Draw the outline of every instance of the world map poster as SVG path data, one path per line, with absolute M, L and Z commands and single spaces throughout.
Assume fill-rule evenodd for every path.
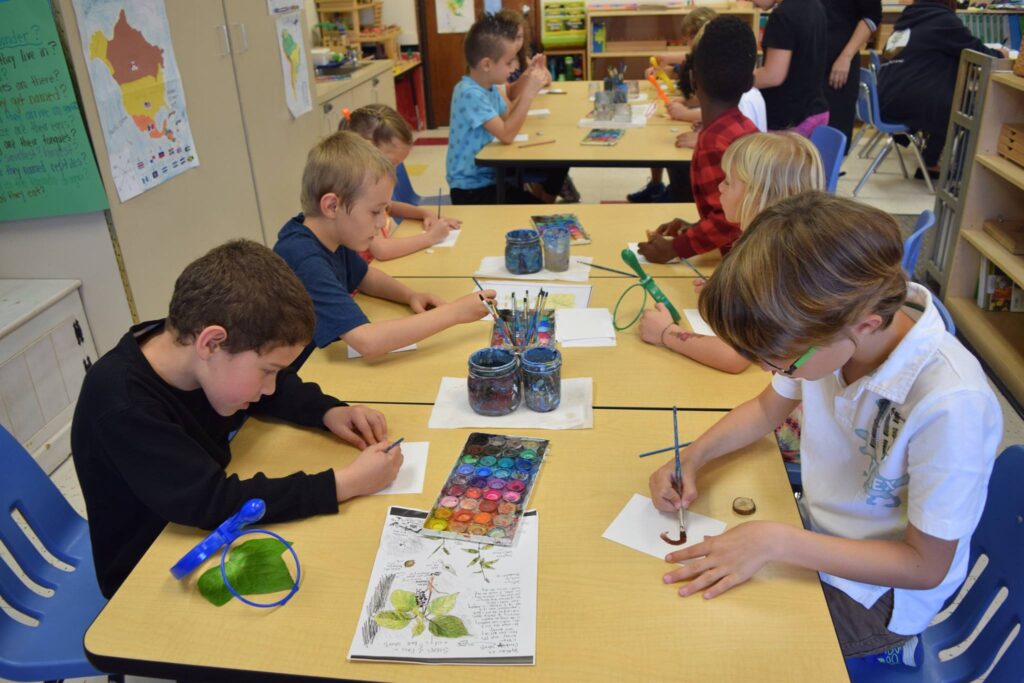
M 298 12 L 278 17 L 276 23 L 284 81 L 285 100 L 294 119 L 312 110 L 312 105 L 307 65 L 305 61 L 305 54 L 300 17 Z
M 199 164 L 189 124 L 184 92 L 173 48 L 164 0 L 73 0 L 84 53 L 106 143 L 112 174 L 120 200 L 125 202 Z

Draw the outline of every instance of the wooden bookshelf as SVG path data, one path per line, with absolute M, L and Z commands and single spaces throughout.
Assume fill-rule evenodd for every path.
M 1019 123 L 1024 117 L 1024 80 L 1004 70 L 1009 60 L 993 61 L 989 77 L 981 81 L 977 95 L 980 106 L 978 113 L 977 144 L 965 185 L 961 190 L 962 209 L 959 228 L 954 237 L 952 261 L 942 291 L 942 297 L 954 318 L 959 331 L 1019 402 L 1024 403 L 1024 313 L 990 312 L 977 306 L 977 287 L 983 258 L 1001 270 L 1020 287 L 1024 287 L 1024 257 L 1013 254 L 982 230 L 985 221 L 1001 217 L 1012 220 L 1024 218 L 1024 168 L 998 155 L 996 148 L 1002 123 Z

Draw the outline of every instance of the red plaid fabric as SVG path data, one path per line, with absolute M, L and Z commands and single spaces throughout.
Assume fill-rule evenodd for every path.
M 733 141 L 745 135 L 759 131 L 754 124 L 735 107 L 726 111 L 700 132 L 691 162 L 691 183 L 694 197 L 701 220 L 688 229 L 679 233 L 673 242 L 676 252 L 682 257 L 686 258 L 718 248 L 725 254 L 741 233 L 739 226 L 726 220 L 720 201 L 719 185 L 725 177 L 720 163 L 725 152 Z

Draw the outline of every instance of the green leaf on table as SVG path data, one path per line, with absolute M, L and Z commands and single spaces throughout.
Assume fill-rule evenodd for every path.
M 480 550 L 474 549 L 463 549 L 465 553 L 474 554 L 478 554 Z
M 425 622 L 421 620 L 417 620 L 417 622 L 414 626 L 412 630 L 412 636 L 415 637 L 420 635 L 424 632 L 425 628 Z
M 398 630 L 403 628 L 409 624 L 413 618 L 397 611 L 382 611 L 373 616 L 374 621 L 379 625 L 385 628 Z
M 439 615 L 447 615 L 455 606 L 458 593 L 452 594 L 443 596 L 436 598 L 429 603 L 427 610 L 428 614 Z
M 439 637 L 452 638 L 468 635 L 469 633 L 461 619 L 457 617 L 449 615 L 445 615 L 437 618 L 430 622 L 429 629 L 432 634 Z
M 391 594 L 391 602 L 395 609 L 404 612 L 412 611 L 416 606 L 416 598 L 415 593 L 406 590 L 396 589 Z
M 246 541 L 231 550 L 225 565 L 225 571 L 230 582 L 237 592 L 243 596 L 273 593 L 292 589 L 294 580 L 281 554 L 288 548 L 276 538 L 258 538 Z M 208 601 L 218 607 L 227 603 L 233 597 L 222 579 L 219 562 L 204 572 L 200 577 L 197 584 L 200 592 Z

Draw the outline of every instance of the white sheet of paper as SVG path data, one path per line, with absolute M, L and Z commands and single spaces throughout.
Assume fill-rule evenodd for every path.
M 515 136 L 514 142 L 524 142 L 528 141 L 529 137 L 528 133 L 520 133 Z M 495 139 L 495 140 L 488 144 L 496 145 L 500 145 L 504 144 L 499 140 Z
M 684 545 L 675 546 L 665 543 L 660 537 L 661 532 L 668 532 L 671 537 L 678 538 L 679 526 L 678 513 L 666 513 L 655 509 L 650 498 L 634 493 L 631 498 L 605 531 L 602 537 L 630 548 L 663 560 L 668 553 L 699 543 L 708 535 L 717 535 L 723 533 L 727 527 L 727 523 L 690 511 L 686 512 L 687 534 L 687 541 Z
M 649 265 L 653 263 L 649 261 L 644 257 L 640 254 L 638 250 L 638 242 L 628 242 L 627 244 L 629 249 L 634 252 L 637 256 L 639 263 Z M 670 264 L 674 264 L 681 263 L 680 259 L 677 256 L 668 262 Z
M 451 230 L 445 239 L 433 245 L 434 248 L 441 247 L 454 247 L 456 242 L 461 234 L 461 230 Z
M 404 459 L 396 478 L 389 486 L 371 495 L 407 494 L 422 493 L 428 457 L 429 442 L 407 442 L 403 441 L 400 445 Z
M 684 309 L 683 312 L 693 332 L 703 335 L 710 336 L 716 336 L 713 330 L 701 316 L 697 309 Z
M 486 256 L 482 260 L 475 275 L 479 277 L 491 277 L 520 280 L 555 280 L 573 282 L 585 282 L 589 279 L 590 271 L 589 263 L 593 261 L 593 257 L 569 256 L 570 264 L 568 270 L 561 272 L 555 272 L 543 269 L 535 273 L 520 275 L 509 272 L 505 266 L 504 256 Z
M 518 409 L 509 415 L 494 417 L 479 415 L 469 406 L 467 378 L 442 377 L 428 424 L 430 429 L 476 428 L 519 429 L 588 429 L 593 427 L 593 378 L 574 378 L 561 380 L 561 401 L 558 408 L 551 412 L 540 413 L 529 410 L 523 401 Z
M 640 128 L 647 126 L 647 117 L 642 114 L 633 114 L 629 122 L 609 120 L 598 120 L 591 118 L 583 118 L 578 121 L 578 127 L 583 128 L 610 129 L 617 129 Z
M 551 114 L 551 110 L 547 108 L 539 108 L 537 109 L 532 109 L 528 110 L 527 115 L 530 116 L 546 116 Z
M 566 90 L 559 88 L 545 88 L 538 91 L 538 95 L 553 94 L 566 94 Z
M 429 664 L 529 665 L 535 663 L 538 550 L 538 519 L 536 510 L 526 511 L 516 535 L 515 545 L 489 547 L 421 536 L 419 532 L 429 512 L 392 506 L 386 518 L 363 604 L 348 654 L 350 660 L 375 661 L 400 661 Z M 375 614 L 395 610 L 390 598 L 399 590 L 413 593 L 424 591 L 432 601 L 443 596 L 455 596 L 447 614 L 458 619 L 469 634 L 458 638 L 436 637 L 428 630 L 414 637 L 415 619 L 401 628 L 381 628 L 374 620 Z M 488 562 L 488 568 L 484 573 L 471 565 L 462 549 L 471 549 Z
M 414 343 L 407 346 L 399 348 L 389 352 L 390 353 L 396 353 L 414 350 L 418 347 Z M 347 349 L 347 357 L 351 359 L 356 358 L 362 357 L 360 353 L 356 350 L 350 346 Z
M 571 347 L 578 346 L 582 347 L 613 346 L 617 345 L 611 311 L 605 308 L 584 308 L 582 309 L 563 309 L 555 311 L 555 328 L 556 340 L 564 347 Z

